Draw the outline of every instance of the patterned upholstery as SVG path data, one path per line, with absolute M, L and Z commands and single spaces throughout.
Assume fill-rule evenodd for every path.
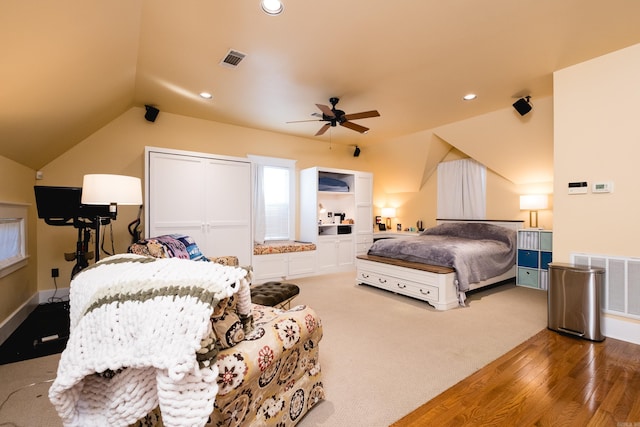
M 236 305 L 235 296 L 220 302 L 212 315 L 212 324 L 219 341 L 216 363 L 219 369 L 218 385 L 219 389 L 214 408 L 206 427 L 233 426 L 271 426 L 278 427 L 295 426 L 309 410 L 325 397 L 319 360 L 319 343 L 323 335 L 321 320 L 310 307 L 300 305 L 286 311 L 266 305 L 277 305 L 282 308 L 300 292 L 298 286 L 286 283 L 272 282 L 252 287 L 252 294 L 257 291 L 259 305 L 252 304 L 250 319 L 239 317 L 245 329 L 240 328 L 234 309 Z M 177 252 L 157 248 L 165 239 L 151 238 L 131 246 L 130 252 L 137 253 L 141 250 L 146 255 L 171 256 Z M 160 427 L 164 425 L 159 407 L 135 423 L 135 427 Z M 234 256 L 199 260 L 217 262 L 224 265 L 238 266 L 238 259 Z

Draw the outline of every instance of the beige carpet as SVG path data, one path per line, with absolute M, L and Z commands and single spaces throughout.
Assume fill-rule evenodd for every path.
M 294 304 L 309 304 L 317 311 L 323 321 L 324 337 L 321 343 L 321 361 L 327 398 L 315 408 L 298 424 L 302 427 L 323 426 L 364 426 L 368 427 L 387 426 L 546 327 L 546 292 L 508 285 L 470 295 L 467 307 L 439 313 L 425 303 L 370 287 L 355 285 L 354 272 L 295 280 L 302 290 Z M 0 426 L 39 427 L 54 427 L 62 424 L 46 396 L 51 383 L 43 382 L 54 378 L 59 355 L 0 366 Z

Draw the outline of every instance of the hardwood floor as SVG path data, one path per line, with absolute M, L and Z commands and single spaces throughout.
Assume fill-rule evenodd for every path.
M 538 334 L 393 424 L 392 427 L 425 426 L 587 426 L 640 427 L 640 346 L 609 338 L 599 343 L 561 335 L 548 329 Z

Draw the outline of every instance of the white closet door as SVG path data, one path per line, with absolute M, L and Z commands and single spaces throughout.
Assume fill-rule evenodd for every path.
M 251 219 L 251 163 L 243 159 L 174 150 L 169 150 L 147 147 L 146 175 L 147 179 L 147 196 L 145 223 L 148 237 L 176 233 L 192 236 L 205 256 L 237 256 L 241 265 L 250 265 L 252 250 Z
M 192 236 L 200 247 L 205 241 L 205 229 L 203 220 L 205 212 L 205 184 L 202 178 L 205 165 L 202 158 L 160 153 L 150 152 L 148 176 L 149 182 L 148 208 L 150 216 L 146 236 L 151 237 L 167 234 L 178 233 Z
M 241 265 L 251 265 L 251 259 L 251 165 L 247 162 L 241 162 L 211 159 L 207 159 L 206 163 L 204 183 L 207 195 L 205 208 L 206 216 L 205 224 L 207 237 L 206 246 L 208 256 L 236 255 Z

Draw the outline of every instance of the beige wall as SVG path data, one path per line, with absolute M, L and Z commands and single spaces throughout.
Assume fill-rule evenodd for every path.
M 359 158 L 353 158 L 353 146 L 329 144 L 325 139 L 301 138 L 212 122 L 161 112 L 154 124 L 144 120 L 144 109 L 132 108 L 112 122 L 42 168 L 44 179 L 36 183 L 43 185 L 81 186 L 83 175 L 89 173 L 112 173 L 144 177 L 144 146 L 152 146 L 241 157 L 251 154 L 296 159 L 298 169 L 314 166 L 370 171 L 374 173 L 374 215 L 379 215 L 383 206 L 397 206 L 397 216 L 392 223 L 402 223 L 404 227 L 414 226 L 419 218 L 427 226 L 435 225 L 437 176 L 434 172 L 439 161 L 469 156 L 455 146 L 492 146 L 497 141 L 494 133 L 485 135 L 472 131 L 482 125 L 475 119 L 449 125 L 438 131 L 456 136 L 446 142 L 432 130 L 423 131 L 373 147 L 363 147 Z M 31 245 L 31 251 L 38 263 L 30 262 L 31 274 L 15 273 L 2 282 L 16 283 L 0 291 L 5 309 L 0 314 L 2 320 L 37 290 L 53 289 L 51 269 L 58 268 L 61 273 L 56 285 L 63 288 L 69 285 L 70 273 L 74 263 L 65 261 L 63 253 L 75 251 L 77 231 L 70 227 L 54 227 L 34 219 L 30 225 L 32 240 L 37 234 L 37 245 Z M 489 169 L 487 180 L 487 217 L 493 219 L 527 219 L 527 213 L 518 209 L 518 196 L 523 190 L 522 183 L 515 184 L 500 172 Z M 12 198 L 33 203 L 34 171 L 7 161 L 1 172 L 11 177 L 20 176 L 18 187 L 0 187 L 0 199 Z M 116 252 L 124 252 L 131 241 L 126 226 L 137 217 L 137 207 L 120 207 L 118 218 L 113 224 Z M 513 128 L 518 132 L 546 129 L 552 118 L 542 103 L 535 119 L 526 127 L 517 125 Z M 500 120 L 515 120 L 509 108 L 484 117 L 494 130 Z M 550 228 L 552 219 L 550 211 L 540 213 L 540 224 Z M 523 162 L 523 168 L 531 169 L 531 165 Z
M 425 228 L 436 225 L 437 209 L 437 172 L 433 172 L 417 191 L 384 192 L 385 185 L 378 173 L 379 167 L 375 167 L 374 192 L 374 215 L 380 215 L 382 207 L 388 206 L 396 208 L 397 217 L 392 220 L 392 229 L 396 230 L 396 226 L 399 222 L 404 230 L 409 227 L 415 227 L 418 220 L 422 220 Z M 526 221 L 525 226 L 528 226 L 528 212 L 520 211 L 519 206 L 519 196 L 522 190 L 522 186 L 517 185 L 487 168 L 487 206 L 486 219 L 521 220 Z M 552 210 L 547 210 L 539 212 L 539 226 L 545 228 L 552 228 Z M 453 148 L 442 160 L 446 161 L 469 157 Z M 416 169 L 413 174 L 420 176 L 422 169 Z M 401 164 L 397 167 L 402 168 Z
M 629 257 L 640 257 L 640 247 L 636 241 L 640 233 L 640 223 L 637 218 L 640 212 L 640 192 L 636 186 L 640 181 L 640 130 L 637 107 L 639 91 L 638 78 L 640 74 L 640 44 L 556 72 L 554 76 L 555 106 L 555 155 L 554 261 L 568 261 L 572 251 Z M 606 194 L 567 195 L 567 183 L 573 181 L 588 181 L 590 185 L 595 181 L 614 181 L 614 192 Z M 640 327 L 640 322 L 627 321 Z
M 374 172 L 374 215 L 378 215 L 382 207 L 388 205 L 398 207 L 398 216 L 393 222 L 402 223 L 404 227 L 413 226 L 419 218 L 428 226 L 435 224 L 436 174 L 425 175 L 425 171 L 433 170 L 441 159 L 467 155 L 443 149 L 443 141 L 428 130 L 378 147 L 363 147 L 359 158 L 353 158 L 353 146 L 331 145 L 325 140 L 302 138 L 217 123 L 160 112 L 156 121 L 151 123 L 144 120 L 144 109 L 133 108 L 43 168 L 44 178 L 42 185 L 80 186 L 85 173 L 112 173 L 144 177 L 144 146 L 152 146 L 241 157 L 253 154 L 296 159 L 298 169 L 314 166 L 321 166 Z M 73 262 L 64 261 L 64 253 L 75 251 L 76 236 L 70 228 L 49 226 L 40 221 L 38 225 L 38 289 L 51 289 L 50 268 L 60 268 L 59 286 L 67 287 Z M 488 206 L 487 217 L 493 219 L 527 219 L 527 214 L 518 209 L 519 187 L 494 172 L 489 170 L 487 188 Z M 125 227 L 138 216 L 136 207 L 120 207 L 118 218 L 113 224 L 117 252 L 124 252 L 131 241 Z
M 33 186 L 35 182 L 35 171 L 6 158 L 0 156 L 0 201 L 25 204 L 29 204 L 28 231 L 28 241 L 27 252 L 30 257 L 26 266 L 0 279 L 0 325 L 17 309 L 37 292 L 37 284 L 36 269 L 38 260 L 36 250 L 36 220 L 37 214 Z
M 553 227 L 553 105 L 551 96 L 540 99 L 535 99 L 533 111 L 522 118 L 511 106 L 496 111 L 439 127 L 435 129 L 422 131 L 396 139 L 370 149 L 372 168 L 375 172 L 374 187 L 374 215 L 380 215 L 381 208 L 387 206 L 396 207 L 398 217 L 392 221 L 394 230 L 397 223 L 401 223 L 404 228 L 414 226 L 419 218 L 427 226 L 435 225 L 437 193 L 437 164 L 442 161 L 471 157 L 487 166 L 487 218 L 504 220 L 519 219 L 529 221 L 528 211 L 519 211 L 519 198 L 520 194 L 549 194 L 551 209 L 539 211 L 538 227 L 549 229 Z
M 251 154 L 296 159 L 298 169 L 314 166 L 322 166 L 367 171 L 371 171 L 366 150 L 357 158 L 353 157 L 354 146 L 331 145 L 325 140 L 300 138 L 213 122 L 160 112 L 156 121 L 152 123 L 144 120 L 144 109 L 133 108 L 43 168 L 44 178 L 40 183 L 46 185 L 81 186 L 83 175 L 89 173 L 110 173 L 136 176 L 144 179 L 144 146 L 160 147 L 241 157 Z M 73 230 L 63 227 L 51 227 L 40 221 L 38 225 L 39 290 L 51 288 L 50 274 L 51 268 L 60 268 L 59 286 L 68 287 L 73 262 L 64 261 L 64 252 L 74 252 L 77 237 Z M 119 208 L 118 218 L 113 224 L 117 252 L 124 252 L 131 241 L 126 226 L 137 217 L 137 207 L 124 206 Z

